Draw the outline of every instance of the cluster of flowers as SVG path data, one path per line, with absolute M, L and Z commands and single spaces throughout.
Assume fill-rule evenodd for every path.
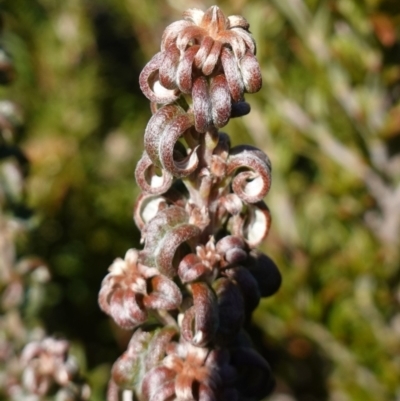
M 151 102 L 153 114 L 147 126 L 144 137 L 145 151 L 136 168 L 136 180 L 142 191 L 135 207 L 134 219 L 142 234 L 143 250 L 129 249 L 124 258 L 115 260 L 103 281 L 99 296 L 99 306 L 123 328 L 134 330 L 128 349 L 113 365 L 107 400 L 136 399 L 144 401 L 191 400 L 259 400 L 271 391 L 274 383 L 268 363 L 255 351 L 244 328 L 262 297 L 270 296 L 278 290 L 281 280 L 279 271 L 271 259 L 255 249 L 267 235 L 271 220 L 268 208 L 263 200 L 269 190 L 271 182 L 271 166 L 268 157 L 260 150 L 250 146 L 231 147 L 228 135 L 219 131 L 231 118 L 247 114 L 250 109 L 244 98 L 245 93 L 255 92 L 261 88 L 261 74 L 255 55 L 256 48 L 246 20 L 239 16 L 225 17 L 218 7 L 214 6 L 204 12 L 193 8 L 184 13 L 184 20 L 173 23 L 164 32 L 161 49 L 145 67 L 139 77 L 142 91 Z
M 20 111 L 13 102 L 1 99 L 0 104 L 0 398 L 12 401 L 35 401 L 51 399 L 75 401 L 84 401 L 89 399 L 90 389 L 80 378 L 77 364 L 69 354 L 69 345 L 67 341 L 46 337 L 45 331 L 38 322 L 38 314 L 45 294 L 44 287 L 50 278 L 50 273 L 46 265 L 36 257 L 17 257 L 16 246 L 17 238 L 30 228 L 30 214 L 24 205 L 24 186 L 27 169 L 27 159 L 19 147 L 14 143 L 22 120 Z M 0 84 L 12 83 L 15 73 L 12 62 L 7 53 L 0 47 Z

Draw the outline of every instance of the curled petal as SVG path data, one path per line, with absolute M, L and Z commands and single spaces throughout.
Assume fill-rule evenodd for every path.
M 166 206 L 166 201 L 164 197 L 144 194 L 141 194 L 136 202 L 134 210 L 134 219 L 135 223 L 141 231 L 149 221 L 154 218 L 157 213 Z
M 206 283 L 199 282 L 189 285 L 193 295 L 193 306 L 186 311 L 182 323 L 182 335 L 185 340 L 199 347 L 203 347 L 213 339 L 218 323 L 218 313 L 216 300 L 214 292 L 209 287 Z
M 145 240 L 145 248 L 141 253 L 141 263 L 148 266 L 156 266 L 159 271 L 169 277 L 175 276 L 177 267 L 173 265 L 173 261 L 175 254 L 179 247 L 187 241 L 199 235 L 201 231 L 200 228 L 188 223 L 190 217 L 183 208 L 175 206 L 171 206 L 159 212 L 141 232 Z
M 203 40 L 197 53 L 194 59 L 194 64 L 196 68 L 201 69 L 214 44 L 214 40 L 210 36 L 206 36 Z
M 236 267 L 231 269 L 227 269 L 224 271 L 225 275 L 236 283 L 239 287 L 241 291 L 246 306 L 247 316 L 258 306 L 261 296 L 259 288 L 257 281 L 250 271 L 243 267 Z
M 164 276 L 160 275 L 156 275 L 150 279 L 151 292 L 143 298 L 143 303 L 146 308 L 155 309 L 168 310 L 177 309 L 182 301 L 182 295 L 180 290 L 178 286 L 171 280 Z
M 176 155 L 178 154 L 176 146 L 179 139 L 188 130 L 193 126 L 193 114 L 185 114 L 183 115 L 178 115 L 168 126 L 165 130 L 161 138 L 159 145 L 159 155 L 163 168 L 170 172 L 172 174 L 177 177 L 184 177 L 189 175 L 197 168 L 198 162 L 198 158 L 196 152 L 197 148 L 193 149 L 188 155 L 181 155 L 181 160 L 176 160 Z
M 164 54 L 161 52 L 159 52 L 151 59 L 149 63 L 145 66 L 140 75 L 139 80 L 140 87 L 143 93 L 151 102 L 164 104 L 173 102 L 179 98 L 179 94 L 174 90 L 169 90 L 163 87 L 159 81 L 159 69 L 164 59 Z
M 237 215 L 242 211 L 243 207 L 243 203 L 239 197 L 235 194 L 227 194 L 227 195 L 220 198 L 219 201 L 220 205 L 225 209 L 232 215 Z
M 116 289 L 112 294 L 109 302 L 110 304 L 110 310 L 109 308 L 110 315 L 118 325 L 125 329 L 129 330 L 134 328 L 143 323 L 147 320 L 147 312 L 140 307 L 141 301 L 141 295 L 140 295 L 128 290 Z
M 200 27 L 191 25 L 183 29 L 179 34 L 176 41 L 176 44 L 178 48 L 182 53 L 186 50 L 188 46 L 199 43 L 208 34 L 205 30 Z
M 230 30 L 222 32 L 221 32 L 218 38 L 218 40 L 222 42 L 224 44 L 228 44 L 232 50 L 237 60 L 240 60 L 244 55 L 246 51 L 246 47 L 245 43 L 241 37 L 234 32 Z
M 193 25 L 192 24 L 192 23 L 188 21 L 180 20 L 175 22 L 174 22 L 167 27 L 164 31 L 161 42 L 161 52 L 165 51 L 168 47 L 175 43 L 178 36 L 181 31 L 186 28 Z
M 211 79 L 210 87 L 210 91 L 212 108 L 212 116 L 214 125 L 216 128 L 220 128 L 224 126 L 228 123 L 231 113 L 231 98 L 227 81 L 223 74 L 219 74 Z
M 136 167 L 135 174 L 136 181 L 144 193 L 155 195 L 160 195 L 167 191 L 171 187 L 173 179 L 172 174 L 165 170 L 161 170 L 161 176 L 157 174 L 157 169 L 149 157 L 146 152 L 144 152 Z
M 241 293 L 237 285 L 227 278 L 218 278 L 213 284 L 213 288 L 217 296 L 218 302 L 219 324 L 217 335 L 221 341 L 228 342 L 232 341 L 237 333 L 238 333 L 243 323 L 244 317 L 244 301 Z
M 200 228 L 195 226 L 191 224 L 184 224 L 180 226 L 175 228 L 165 235 L 160 244 L 156 258 L 156 265 L 160 272 L 170 277 L 175 276 L 176 272 L 176 268 L 173 264 L 173 261 L 175 254 L 181 244 L 201 234 Z
M 247 102 L 243 101 L 241 101 L 232 104 L 231 118 L 235 118 L 244 116 L 245 115 L 249 114 L 250 110 L 251 110 L 250 106 Z
M 185 51 L 181 60 L 180 60 L 177 72 L 177 84 L 182 93 L 191 94 L 192 88 L 193 63 L 199 51 L 199 45 L 193 45 Z
M 225 160 L 228 158 L 231 145 L 230 138 L 226 133 L 220 132 L 218 134 L 218 142 L 217 146 L 214 150 L 214 154 L 219 156 L 223 159 Z
M 235 33 L 236 35 L 241 37 L 245 44 L 247 48 L 252 54 L 256 54 L 256 44 L 254 39 L 250 33 L 244 29 L 243 29 L 239 27 L 235 27 L 230 29 L 230 31 Z
M 143 380 L 142 387 L 142 393 L 147 401 L 165 401 L 170 399 L 175 393 L 175 373 L 171 370 L 163 366 L 159 366 L 154 368 L 147 372 Z
M 227 172 L 228 176 L 239 169 L 239 173 L 234 177 L 232 184 L 233 191 L 244 201 L 248 203 L 255 203 L 263 199 L 269 191 L 271 183 L 271 164 L 269 158 L 260 150 L 251 146 L 242 145 L 231 149 L 231 153 L 228 160 Z
M 212 6 L 205 11 L 202 19 L 200 25 L 202 27 L 213 37 L 216 37 L 217 33 L 226 29 L 228 22 L 225 16 L 221 10 L 218 6 Z
M 204 11 L 203 11 L 200 9 L 195 8 L 191 8 L 183 12 L 183 17 L 196 25 L 200 25 L 204 15 Z
M 222 47 L 222 43 L 220 41 L 216 40 L 213 45 L 208 55 L 203 64 L 202 69 L 203 74 L 207 76 L 211 74 L 213 72 L 216 65 L 219 59 Z
M 169 345 L 174 337 L 178 336 L 179 333 L 177 328 L 169 326 L 161 328 L 155 331 L 152 339 L 148 346 L 147 351 L 145 362 L 145 370 L 148 371 L 159 364 L 164 358 L 166 354 L 166 350 Z
M 174 105 L 168 105 L 159 109 L 151 118 L 148 123 L 145 131 L 144 142 L 145 148 L 148 155 L 152 162 L 157 166 L 161 166 L 159 161 L 160 155 L 160 144 L 161 138 L 165 130 L 168 126 L 174 119 L 176 117 L 185 113 L 181 107 Z
M 262 83 L 262 78 L 260 69 L 259 64 L 255 56 L 251 52 L 247 52 L 241 59 L 239 64 L 246 92 L 253 93 L 257 92 L 261 89 Z
M 248 205 L 247 212 L 243 215 L 237 215 L 232 217 L 232 225 L 231 230 L 233 235 L 239 236 L 243 237 L 250 248 L 253 248 L 259 245 L 268 234 L 271 223 L 271 218 L 269 210 L 263 201 L 261 201 L 253 205 Z
M 228 20 L 228 25 L 229 29 L 235 28 L 237 27 L 241 28 L 245 30 L 248 30 L 250 26 L 246 19 L 243 17 L 239 15 L 232 15 L 227 18 Z
M 201 260 L 197 255 L 193 254 L 187 254 L 181 261 L 178 267 L 178 274 L 182 282 L 182 283 L 186 283 L 191 282 L 197 280 L 206 273 L 207 269 L 204 265 Z
M 211 127 L 212 123 L 212 113 L 210 97 L 208 91 L 208 86 L 207 81 L 205 77 L 199 76 L 201 77 L 196 78 L 193 85 L 192 95 L 193 99 L 193 110 L 195 121 L 195 127 L 198 132 L 204 133 Z
M 224 71 L 232 98 L 235 102 L 239 102 L 243 101 L 244 85 L 241 72 L 240 71 L 235 57 L 230 50 L 224 47 L 221 52 L 221 60 Z
M 164 58 L 159 68 L 159 78 L 161 85 L 167 89 L 174 89 L 177 87 L 176 82 L 176 78 L 180 57 L 180 52 L 177 48 L 175 44 L 171 44 L 165 51 L 164 54 Z
M 229 235 L 231 236 L 226 236 L 219 241 L 216 245 L 216 249 L 219 254 L 223 255 L 225 261 L 229 264 L 234 264 L 242 262 L 247 259 L 248 255 L 246 249 L 246 245 L 241 237 L 235 236 Z
M 280 272 L 275 263 L 266 255 L 258 251 L 252 250 L 249 256 L 248 262 L 246 265 L 251 273 L 255 278 L 258 284 L 261 296 L 266 297 L 270 296 L 277 292 L 281 285 L 282 281 L 282 277 Z

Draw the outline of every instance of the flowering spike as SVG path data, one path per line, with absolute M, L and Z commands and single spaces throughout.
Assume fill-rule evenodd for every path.
M 271 391 L 273 384 L 268 363 L 251 347 L 243 326 L 262 297 L 271 295 L 278 290 L 281 280 L 279 271 L 270 258 L 252 249 L 262 242 L 268 233 L 271 217 L 263 198 L 267 195 L 271 184 L 271 165 L 267 156 L 259 149 L 249 146 L 231 147 L 229 136 L 217 131 L 233 118 L 249 114 L 250 108 L 243 95 L 258 91 L 262 83 L 260 69 L 255 55 L 256 47 L 247 22 L 242 16 L 226 17 L 216 5 L 207 10 L 189 9 L 183 14 L 183 20 L 172 23 L 164 31 L 160 50 L 143 69 L 139 81 L 144 95 L 152 102 L 152 114 L 144 134 L 145 151 L 136 168 L 135 175 L 142 192 L 134 209 L 134 219 L 141 232 L 144 250 L 129 250 L 124 260 L 118 258 L 103 281 L 99 297 L 100 307 L 122 327 L 135 330 L 127 350 L 114 365 L 108 393 L 108 401 L 116 401 L 120 396 L 150 401 L 188 400 L 192 401 L 234 401 L 263 398 Z

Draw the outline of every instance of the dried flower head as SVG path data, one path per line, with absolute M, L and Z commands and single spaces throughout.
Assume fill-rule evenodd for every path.
M 139 256 L 139 252 L 133 248 L 127 251 L 124 261 L 120 258 L 116 259 L 109 269 L 110 273 L 104 278 L 99 296 L 99 304 L 103 311 L 112 316 L 115 321 L 122 327 L 126 329 L 132 329 L 147 320 L 149 309 L 161 309 L 165 310 L 176 309 L 180 304 L 182 300 L 181 292 L 175 283 L 165 276 L 159 273 L 157 269 L 143 265 L 138 260 Z

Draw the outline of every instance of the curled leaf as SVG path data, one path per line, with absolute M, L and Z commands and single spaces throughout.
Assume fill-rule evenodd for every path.
M 242 200 L 248 203 L 255 203 L 262 200 L 267 194 L 271 185 L 271 164 L 269 158 L 260 150 L 254 147 L 246 145 L 232 147 L 227 165 L 227 174 L 236 174 L 232 182 L 232 189 Z

